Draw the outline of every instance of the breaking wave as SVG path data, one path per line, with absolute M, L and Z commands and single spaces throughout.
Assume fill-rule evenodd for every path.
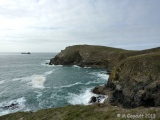
M 22 82 L 26 81 L 28 85 L 33 87 L 34 88 L 41 88 L 41 89 L 45 88 L 44 85 L 45 79 L 46 81 L 46 76 L 52 74 L 54 70 L 50 70 L 52 71 L 45 72 L 44 74 L 40 75 L 34 75 L 27 77 L 17 78 L 10 80 L 13 81 L 22 81 Z
M 89 102 L 91 97 L 93 96 L 97 97 L 98 95 L 91 92 L 91 88 L 88 88 L 88 89 L 81 91 L 81 93 L 80 94 L 68 93 L 68 97 L 65 98 L 68 100 L 67 102 L 73 105 L 79 104 L 82 105 L 89 105 L 90 103 Z M 105 98 L 101 99 L 100 103 L 103 103 L 104 101 L 107 97 L 108 96 L 103 95 L 104 97 Z
M 15 112 L 20 111 L 28 111 L 30 110 L 26 107 L 25 103 L 26 101 L 27 100 L 23 97 L 20 98 L 8 101 L 1 102 L 0 105 L 0 116 Z
M 55 87 L 53 88 L 65 88 L 70 87 L 81 84 L 85 84 L 86 83 L 77 82 L 75 83 L 63 86 Z

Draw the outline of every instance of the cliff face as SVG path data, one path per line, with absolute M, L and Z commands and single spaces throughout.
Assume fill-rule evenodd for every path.
M 160 53 L 157 53 L 153 54 L 147 54 L 130 57 L 126 59 L 121 61 L 114 69 L 111 74 L 109 78 L 109 80 L 104 89 L 108 89 L 110 92 L 109 102 L 114 105 L 120 104 L 124 107 L 132 108 L 134 107 L 143 106 L 147 107 L 152 106 L 160 106 Z
M 144 54 L 152 53 L 160 51 L 160 48 L 156 48 L 148 50 L 138 51 L 125 50 L 121 49 L 108 47 L 102 46 L 81 45 L 80 45 L 76 45 L 74 46 L 70 46 L 63 50 L 53 58 L 50 60 L 50 64 L 61 65 L 78 65 L 82 67 L 86 66 L 87 67 L 107 68 L 113 68 L 116 64 L 117 66 L 118 62 L 128 57 L 137 55 Z
M 91 67 L 109 68 L 111 68 L 119 61 L 125 58 L 126 58 L 126 56 L 129 51 L 121 49 L 108 47 L 100 46 L 81 45 L 80 45 L 77 45 L 68 47 L 64 50 L 62 50 L 59 54 L 55 56 L 56 57 L 52 59 L 51 58 L 50 63 L 57 65 L 61 64 L 62 65 L 78 65 L 84 67 L 84 66 Z
M 114 105 L 118 105 L 118 104 L 124 107 L 133 108 L 133 107 L 144 106 L 148 107 L 151 106 L 160 106 L 160 47 L 155 48 L 146 50 L 138 51 L 131 51 L 120 49 L 101 46 L 78 45 L 74 46 L 71 46 L 62 51 L 50 61 L 53 64 L 71 65 L 88 66 L 92 67 L 111 68 L 113 69 L 109 78 L 109 80 L 106 86 L 95 87 L 95 89 L 93 89 L 93 92 L 99 94 L 105 94 L 109 95 L 109 102 Z

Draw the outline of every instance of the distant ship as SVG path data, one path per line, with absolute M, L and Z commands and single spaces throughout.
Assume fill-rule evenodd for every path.
M 25 53 L 27 52 L 25 52 L 20 53 L 23 54 L 32 54 L 29 52 Z

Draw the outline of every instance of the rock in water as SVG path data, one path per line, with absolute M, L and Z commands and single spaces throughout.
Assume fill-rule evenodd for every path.
M 12 104 L 4 106 L 4 107 L 1 108 L 5 109 L 13 109 L 11 110 L 18 108 L 18 103 L 12 103 Z
M 102 99 L 106 98 L 102 95 L 100 95 L 96 97 L 94 96 L 91 97 L 89 103 L 100 103 Z
M 92 96 L 90 99 L 89 103 L 96 103 L 97 99 L 95 96 Z

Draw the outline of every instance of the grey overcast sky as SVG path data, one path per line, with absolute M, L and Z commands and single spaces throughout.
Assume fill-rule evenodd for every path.
M 0 52 L 20 52 L 24 51 L 37 52 L 58 52 L 63 49 L 67 46 L 79 44 L 84 44 L 99 45 L 115 47 L 127 49 L 144 49 L 149 48 L 156 47 L 160 46 L 160 0 L 0 0 Z

